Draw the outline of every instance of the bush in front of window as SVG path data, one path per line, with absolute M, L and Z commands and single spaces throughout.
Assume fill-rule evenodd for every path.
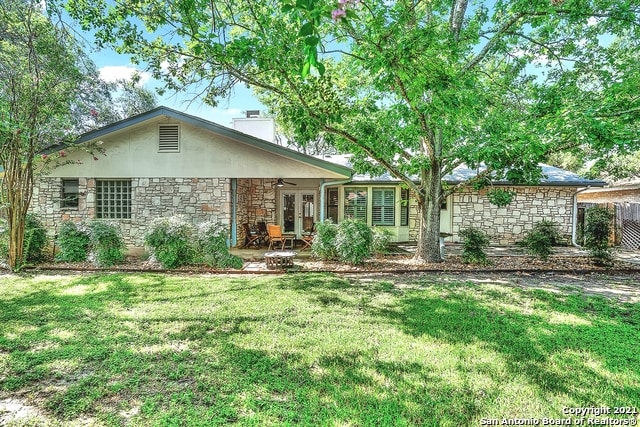
M 316 233 L 313 239 L 311 249 L 313 256 L 314 256 L 323 260 L 332 260 L 337 258 L 337 254 L 335 241 L 338 230 L 338 225 L 333 222 L 329 219 L 326 220 L 315 225 L 315 229 Z
M 490 263 L 485 252 L 485 248 L 489 245 L 490 241 L 489 238 L 485 232 L 476 228 L 471 227 L 462 230 L 458 233 L 462 240 L 463 247 L 462 256 L 464 263 L 486 265 Z
M 526 248 L 528 254 L 546 261 L 553 252 L 552 247 L 558 244 L 561 239 L 561 235 L 558 229 L 558 224 L 555 222 L 547 220 L 543 220 L 536 223 L 528 233 L 520 244 Z
M 90 233 L 90 242 L 93 255 L 94 254 L 96 264 L 101 267 L 109 267 L 122 262 L 125 259 L 126 247 L 119 227 L 115 224 L 98 220 L 94 220 L 88 226 Z
M 340 261 L 355 265 L 363 263 L 365 259 L 371 257 L 372 253 L 373 232 L 367 224 L 359 220 L 350 219 L 346 219 L 339 224 L 335 240 L 336 252 Z
M 193 225 L 180 216 L 173 216 L 168 218 L 157 218 L 151 221 L 148 231 L 145 236 L 145 243 L 149 248 L 151 253 L 164 268 L 170 269 L 193 263 L 195 258 L 195 252 L 191 242 L 195 234 Z
M 60 226 L 56 243 L 59 252 L 55 255 L 55 260 L 63 262 L 81 262 L 86 260 L 88 256 L 90 240 L 89 232 L 84 225 L 78 225 L 71 221 L 63 221 Z
M 241 258 L 230 253 L 227 244 L 227 240 L 229 233 L 227 228 L 222 223 L 211 221 L 207 221 L 198 225 L 197 230 L 197 255 L 198 261 L 204 262 L 208 266 L 216 268 L 231 268 L 238 269 L 242 268 L 244 264 Z
M 28 213 L 26 216 L 24 238 L 24 255 L 27 262 L 39 262 L 44 260 L 45 256 L 44 251 L 48 244 L 48 238 L 46 232 L 46 230 L 38 217 L 32 213 Z
M 378 255 L 382 255 L 388 253 L 389 244 L 393 235 L 389 229 L 377 227 L 372 227 L 372 234 L 371 253 Z

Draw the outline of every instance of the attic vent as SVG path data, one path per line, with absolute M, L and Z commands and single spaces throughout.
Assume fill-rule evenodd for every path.
M 159 125 L 159 142 L 158 151 L 162 153 L 169 152 L 179 152 L 179 125 L 175 124 L 170 125 Z

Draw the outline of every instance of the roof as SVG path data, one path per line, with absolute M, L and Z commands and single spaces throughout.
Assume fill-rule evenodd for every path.
M 170 118 L 204 129 L 222 136 L 230 138 L 250 146 L 256 148 L 297 161 L 309 164 L 316 167 L 337 173 L 346 177 L 351 177 L 353 172 L 350 167 L 342 165 L 296 151 L 232 129 L 222 125 L 166 107 L 161 106 L 154 109 L 85 133 L 76 140 L 74 144 L 81 144 L 98 140 L 110 134 L 125 130 L 131 127 L 162 117 Z M 54 152 L 65 148 L 65 146 L 55 146 L 48 149 L 44 153 Z
M 606 185 L 606 181 L 585 179 L 574 173 L 560 168 L 544 164 L 540 164 L 544 177 L 538 185 L 553 186 L 588 187 L 602 187 Z M 470 179 L 476 175 L 485 168 L 475 169 L 468 168 L 466 165 L 460 165 L 454 169 L 452 173 L 444 176 L 443 180 L 450 184 L 457 184 Z M 379 184 L 399 182 L 399 179 L 392 176 L 388 171 L 383 174 L 373 177 L 368 174 L 355 174 L 351 182 L 354 183 L 374 183 Z M 322 157 L 326 160 L 335 162 L 344 166 L 350 166 L 350 155 L 333 155 Z M 500 185 L 516 185 L 506 181 L 494 181 L 493 184 Z M 418 182 L 417 175 L 413 180 Z

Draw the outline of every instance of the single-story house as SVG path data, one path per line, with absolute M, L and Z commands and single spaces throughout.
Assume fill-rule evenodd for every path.
M 299 234 L 312 227 L 313 223 L 328 218 L 339 221 L 347 217 L 359 218 L 371 225 L 389 228 L 398 242 L 416 241 L 418 214 L 416 204 L 407 190 L 388 176 L 372 177 L 354 174 L 343 156 L 313 157 L 163 106 L 147 112 L 82 135 L 77 143 L 98 148 L 103 154 L 86 150 L 66 151 L 64 164 L 36 179 L 32 207 L 53 235 L 63 220 L 105 219 L 118 222 L 129 247 L 142 248 L 148 222 L 157 217 L 181 214 L 195 222 L 215 220 L 229 226 L 231 246 L 244 242 L 242 223 L 255 224 L 259 221 L 283 225 L 284 231 Z M 559 223 L 563 234 L 570 236 L 574 231 L 577 193 L 579 189 L 604 185 L 601 181 L 585 180 L 572 173 L 544 165 L 545 179 L 537 186 L 519 186 L 500 181 L 493 184 L 516 192 L 516 198 L 507 208 L 490 205 L 485 192 L 469 188 L 448 198 L 442 205 L 441 229 L 456 241 L 459 230 L 472 226 L 486 230 L 497 244 L 515 243 L 538 221 L 548 218 Z M 445 179 L 451 183 L 460 182 L 476 172 L 461 167 Z

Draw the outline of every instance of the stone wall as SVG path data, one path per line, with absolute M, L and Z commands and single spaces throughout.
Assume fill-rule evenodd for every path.
M 454 195 L 452 232 L 457 236 L 460 230 L 470 227 L 478 228 L 486 232 L 491 238 L 491 244 L 512 244 L 521 240 L 534 224 L 544 219 L 558 223 L 560 233 L 570 239 L 572 231 L 574 188 L 564 187 L 544 187 L 504 187 L 505 190 L 514 191 L 516 195 L 510 205 L 503 207 L 497 207 L 489 203 L 485 190 L 478 192 L 469 188 Z
M 271 179 L 237 179 L 237 204 L 238 232 L 237 245 L 240 246 L 244 245 L 245 234 L 241 224 L 245 223 L 249 223 L 251 227 L 255 226 L 258 221 L 263 221 L 268 224 L 272 224 L 276 223 L 276 191 Z
M 155 218 L 176 215 L 183 215 L 195 224 L 209 220 L 221 222 L 228 226 L 231 221 L 231 198 L 230 183 L 229 179 L 207 178 L 131 178 L 132 206 L 130 219 L 109 220 L 120 225 L 125 241 L 129 246 L 138 247 L 144 246 L 144 236 L 149 222 Z M 40 217 L 51 235 L 55 235 L 61 222 L 68 219 L 77 222 L 95 218 L 95 178 L 79 178 L 79 202 L 77 208 L 60 208 L 62 179 L 58 178 L 39 178 L 35 183 L 31 210 Z

